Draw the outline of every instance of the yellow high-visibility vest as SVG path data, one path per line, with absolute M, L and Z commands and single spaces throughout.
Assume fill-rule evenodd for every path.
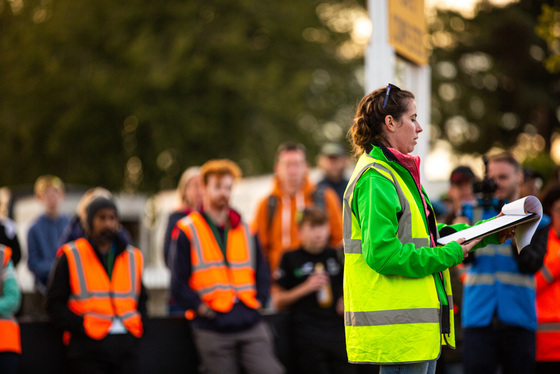
M 399 363 L 413 363 L 433 360 L 439 357 L 442 343 L 447 344 L 454 348 L 455 342 L 453 315 L 453 304 L 449 271 L 443 271 L 445 291 L 448 303 L 451 332 L 445 335 L 441 334 L 441 303 L 438 297 L 434 275 L 417 278 L 379 274 L 368 265 L 362 253 L 362 234 L 359 222 L 351 208 L 354 189 L 359 178 L 369 169 L 373 169 L 393 183 L 401 205 L 401 214 L 397 236 L 402 243 L 413 243 L 418 247 L 431 247 L 431 242 L 423 206 L 416 205 L 413 195 L 413 191 L 389 163 L 364 154 L 358 161 L 344 196 L 343 213 L 343 230 L 345 261 L 344 270 L 344 298 L 346 343 L 349 362 L 378 364 Z

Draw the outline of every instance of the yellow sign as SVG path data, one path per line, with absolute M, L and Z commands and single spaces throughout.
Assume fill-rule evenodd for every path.
M 424 7 L 424 0 L 387 0 L 389 4 L 389 42 L 395 49 L 397 53 L 419 65 L 424 65 L 428 63 L 428 57 L 426 49 L 424 45 L 424 36 L 426 33 L 426 27 Z

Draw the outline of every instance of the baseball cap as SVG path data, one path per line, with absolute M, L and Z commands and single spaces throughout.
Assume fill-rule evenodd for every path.
M 469 167 L 465 166 L 459 166 L 453 170 L 451 174 L 450 179 L 451 184 L 458 184 L 466 182 L 472 182 L 476 180 L 476 177 L 473 172 Z
M 320 154 L 325 156 L 332 157 L 344 157 L 348 154 L 347 153 L 343 146 L 338 143 L 326 143 L 321 147 Z

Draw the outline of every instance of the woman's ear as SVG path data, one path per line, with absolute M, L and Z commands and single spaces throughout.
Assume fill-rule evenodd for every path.
M 388 131 L 392 133 L 393 132 L 396 130 L 396 124 L 394 119 L 391 115 L 387 115 L 386 117 L 385 115 L 385 126 L 387 130 Z

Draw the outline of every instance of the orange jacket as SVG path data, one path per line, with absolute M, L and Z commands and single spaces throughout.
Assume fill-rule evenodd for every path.
M 191 244 L 192 273 L 188 283 L 191 289 L 198 293 L 202 301 L 215 311 L 226 313 L 232 309 L 236 298 L 240 299 L 244 304 L 253 309 L 258 309 L 260 304 L 256 297 L 257 293 L 255 281 L 255 253 L 254 242 L 251 238 L 247 224 L 243 222 L 228 230 L 226 248 L 226 258 L 218 244 L 210 226 L 199 212 L 195 211 L 177 223 L 177 227 L 185 233 Z M 186 317 L 190 319 L 193 317 L 192 311 L 188 311 Z
M 275 179 L 273 190 L 270 195 L 275 196 L 277 201 L 270 227 L 269 226 L 269 196 L 259 202 L 254 223 L 258 237 L 263 247 L 263 252 L 269 262 L 271 274 L 277 269 L 284 252 L 297 249 L 301 244 L 297 229 L 296 213 L 314 205 L 313 196 L 315 187 L 307 178 L 301 191 L 291 196 L 287 195 L 281 188 L 279 180 Z M 342 219 L 341 204 L 335 192 L 327 187 L 324 194 L 324 200 L 325 211 L 329 218 L 331 234 L 329 245 L 334 248 L 340 247 L 342 240 Z
M 111 280 L 89 242 L 84 237 L 72 242 L 65 244 L 59 254 L 63 252 L 67 258 L 69 268 L 71 295 L 68 301 L 68 307 L 74 313 L 84 317 L 84 328 L 87 335 L 92 338 L 98 340 L 104 338 L 109 332 L 114 318 L 118 317 L 129 332 L 136 337 L 141 337 L 143 333 L 143 327 L 140 315 L 137 309 L 141 286 L 143 259 L 141 252 L 136 248 L 130 246 L 116 257 L 112 273 Z M 66 343 L 69 338 L 68 333 L 65 338 Z
M 560 251 L 560 238 L 551 225 L 548 234 L 547 252 L 545 256 L 543 267 L 536 274 L 536 294 L 537 316 L 536 353 L 536 361 L 560 361 Z
M 0 352 L 10 352 L 21 353 L 20 329 L 16 319 L 11 315 L 9 316 L 0 316 Z M 2 261 L 0 264 L 0 296 L 2 296 L 4 288 L 3 286 L 4 274 L 10 260 L 12 250 L 8 247 L 0 244 L 0 260 Z

